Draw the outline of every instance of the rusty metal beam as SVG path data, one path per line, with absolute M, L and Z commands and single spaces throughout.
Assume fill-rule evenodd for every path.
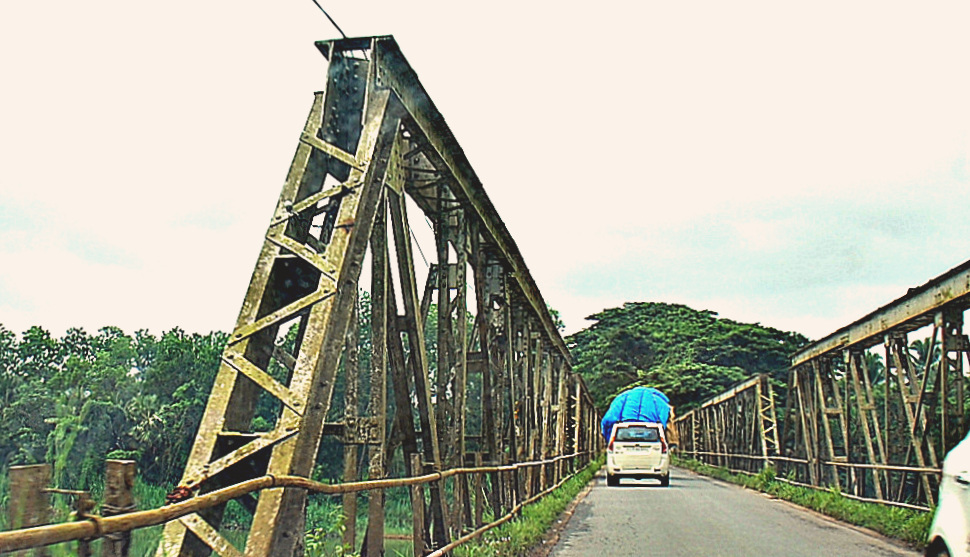
M 864 317 L 805 347 L 792 356 L 792 367 L 798 366 L 814 358 L 850 348 L 862 350 L 883 342 L 884 335 L 891 332 L 904 333 L 912 331 L 932 323 L 937 312 L 950 308 L 964 310 L 970 307 L 970 260 L 910 291 L 904 296 L 872 312 Z
M 491 242 L 497 245 L 512 270 L 512 275 L 535 314 L 539 319 L 546 334 L 561 356 L 569 360 L 570 355 L 549 313 L 546 305 L 510 233 L 486 194 L 481 182 L 447 124 L 404 57 L 392 36 L 373 37 L 373 59 L 377 67 L 377 78 L 394 92 L 404 105 L 410 118 L 423 135 L 430 147 L 429 151 L 435 154 L 454 176 L 459 187 L 455 194 L 464 198 L 474 210 Z M 315 44 L 324 56 L 329 56 L 335 46 L 346 48 L 350 40 L 362 45 L 365 39 L 341 39 L 332 41 L 320 41 Z

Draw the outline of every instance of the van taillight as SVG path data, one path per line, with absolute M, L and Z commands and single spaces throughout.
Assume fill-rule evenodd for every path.
M 613 452 L 614 450 L 614 442 L 615 441 L 611 440 L 608 446 L 608 451 Z
M 661 445 L 662 453 L 665 454 L 668 452 L 668 448 L 667 444 L 663 438 L 660 439 Z

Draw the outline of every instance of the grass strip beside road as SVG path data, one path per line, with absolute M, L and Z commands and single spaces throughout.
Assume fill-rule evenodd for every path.
M 736 473 L 722 467 L 716 467 L 691 459 L 674 457 L 672 464 L 701 474 L 756 490 L 810 509 L 850 524 L 870 529 L 891 538 L 899 540 L 920 548 L 924 548 L 932 517 L 932 513 L 854 500 L 844 497 L 835 486 L 825 489 L 813 489 L 792 485 L 776 479 L 774 469 L 768 468 L 757 474 Z
M 523 508 L 520 516 L 486 533 L 479 539 L 458 547 L 454 551 L 456 557 L 520 557 L 528 555 L 531 549 L 540 542 L 561 514 L 591 480 L 604 462 L 605 457 L 601 455 L 575 476 L 543 498 Z

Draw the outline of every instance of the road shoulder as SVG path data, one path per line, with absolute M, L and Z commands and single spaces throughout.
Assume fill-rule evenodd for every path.
M 543 538 L 541 542 L 529 550 L 528 557 L 547 557 L 555 548 L 558 543 L 562 533 L 564 531 L 573 515 L 577 506 L 583 501 L 590 492 L 595 484 L 603 474 L 602 467 L 591 479 L 583 489 L 569 504 L 560 515 L 552 526 Z
M 903 550 L 920 552 L 922 548 L 901 540 L 887 536 L 875 530 L 843 521 L 815 510 L 775 496 L 765 492 L 703 474 L 689 469 L 672 465 L 672 467 L 683 473 L 699 477 L 718 484 L 756 493 L 771 501 L 786 505 L 790 510 L 806 513 L 819 521 L 851 530 L 866 535 Z

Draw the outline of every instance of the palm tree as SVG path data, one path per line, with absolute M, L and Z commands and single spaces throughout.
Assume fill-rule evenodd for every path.
M 909 347 L 911 361 L 914 367 L 914 371 L 918 374 L 922 373 L 927 362 L 927 356 L 930 351 L 931 338 L 914 340 Z M 929 362 L 931 366 L 938 364 L 941 354 L 940 341 L 934 341 L 933 346 L 932 355 Z
M 882 383 L 885 379 L 885 367 L 882 355 L 877 353 L 866 351 L 863 356 L 863 363 L 864 369 L 869 378 L 870 384 L 874 386 Z

